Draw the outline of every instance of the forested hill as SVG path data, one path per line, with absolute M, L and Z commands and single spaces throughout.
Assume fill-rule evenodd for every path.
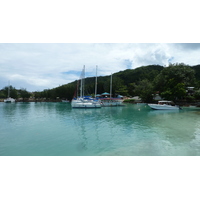
M 135 69 L 129 69 L 112 74 L 112 95 L 116 96 L 119 94 L 125 96 L 140 96 L 144 101 L 149 102 L 152 98 L 152 94 L 158 93 L 167 99 L 181 99 L 185 98 L 185 92 L 187 87 L 195 87 L 196 90 L 200 88 L 200 65 L 190 66 L 183 63 L 177 63 L 173 64 L 170 64 L 167 68 L 159 65 L 154 65 L 142 66 Z M 77 94 L 77 80 L 72 82 L 52 89 L 47 89 L 41 92 L 34 92 L 34 96 L 36 99 L 41 98 L 45 98 L 50 100 L 61 99 L 67 99 L 71 100 L 74 96 L 79 95 L 79 88 Z M 100 94 L 106 92 L 110 93 L 110 85 L 111 75 L 107 76 L 98 76 L 97 93 Z M 85 79 L 85 95 L 94 95 L 95 89 L 95 77 L 89 77 Z M 25 89 L 21 90 L 17 90 L 13 87 L 11 87 L 10 92 L 12 98 L 27 98 L 31 94 Z M 6 98 L 8 89 L 6 86 L 4 89 L 0 90 L 0 98 Z M 200 99 L 200 91 L 199 93 L 199 101 Z
M 146 79 L 150 81 L 153 81 L 156 76 L 162 71 L 164 67 L 159 65 L 151 65 L 147 66 L 143 66 L 135 69 L 129 69 L 115 73 L 114 76 L 116 76 L 123 80 L 126 85 L 127 85 L 131 83 L 140 81 L 144 79 Z
M 191 67 L 195 72 L 195 76 L 198 81 L 200 81 L 200 65 L 196 65 Z
M 140 92 L 136 90 L 140 88 L 137 87 L 143 84 L 148 85 L 150 85 L 148 84 L 154 85 L 155 79 L 166 67 L 165 67 L 158 65 L 147 65 L 149 66 L 145 66 L 139 67 L 135 69 L 129 69 L 115 73 L 112 76 L 112 94 L 115 95 L 120 94 L 125 96 L 129 96 L 140 95 Z M 66 98 L 71 100 L 73 98 L 74 94 L 77 94 L 76 90 L 77 86 L 77 81 L 74 81 L 74 82 L 52 89 L 41 92 L 35 93 L 40 97 L 44 97 L 53 99 L 58 97 L 61 98 Z M 104 92 L 110 92 L 110 76 L 99 76 L 98 79 L 97 93 L 100 94 Z M 95 77 L 90 77 L 85 79 L 85 95 L 94 95 L 95 87 Z M 195 65 L 197 66 L 188 67 L 195 71 L 194 75 L 195 74 L 196 81 L 200 83 L 200 65 Z M 180 64 L 180 66 L 184 66 L 184 64 Z
M 116 94 L 127 95 L 134 95 L 133 90 L 134 85 L 139 83 L 138 82 L 145 79 L 151 81 L 153 81 L 156 76 L 162 71 L 164 67 L 159 65 L 151 65 L 147 66 L 143 66 L 135 69 L 129 69 L 115 73 L 112 76 L 112 93 L 118 95 Z M 36 95 L 40 97 L 53 98 L 59 97 L 62 98 L 72 99 L 74 95 L 75 94 L 76 94 L 77 80 L 68 84 L 60 86 L 59 87 L 48 90 L 44 90 L 43 92 L 37 92 Z M 104 92 L 110 92 L 110 76 L 99 76 L 98 79 L 97 93 L 100 94 Z M 95 77 L 90 77 L 85 79 L 85 95 L 93 95 L 95 90 Z

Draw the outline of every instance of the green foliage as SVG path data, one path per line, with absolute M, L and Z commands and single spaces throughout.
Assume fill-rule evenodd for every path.
M 182 63 L 178 64 L 178 63 L 174 64 L 170 64 L 169 67 L 164 68 L 159 75 L 155 78 L 154 82 L 156 86 L 159 90 L 163 90 L 167 87 L 172 87 L 174 86 L 172 84 L 183 83 L 184 83 L 186 87 L 189 86 L 194 85 L 195 83 L 195 73 L 193 69 L 191 69 L 191 67 Z M 170 81 L 173 80 L 173 83 Z M 171 84 L 171 86 L 169 85 Z
M 4 98 L 3 99 L 7 97 L 7 96 L 2 89 L 0 92 L 0 98 Z
M 122 85 L 119 87 L 118 88 L 117 90 L 115 90 L 116 93 L 124 96 L 128 96 L 128 89 L 126 85 Z
M 125 96 L 139 96 L 143 101 L 148 102 L 152 101 L 153 95 L 155 91 L 159 91 L 162 97 L 166 99 L 173 100 L 185 98 L 186 94 L 185 90 L 187 86 L 198 86 L 195 76 L 195 70 L 189 66 L 182 63 L 177 64 L 170 64 L 169 67 L 165 67 L 158 65 L 154 65 L 144 66 L 134 69 L 129 69 L 122 71 L 116 73 L 112 75 L 112 93 L 115 97 L 118 94 Z M 74 82 L 69 84 L 65 85 L 49 90 L 45 90 L 40 94 L 36 94 L 43 97 L 56 99 L 57 97 L 64 98 L 71 100 L 76 92 L 77 94 L 76 88 L 78 83 Z M 110 92 L 110 76 L 98 77 L 97 93 L 100 94 L 104 92 Z M 95 77 L 85 78 L 85 95 L 94 95 L 95 87 Z M 200 75 L 199 77 L 199 84 L 200 82 Z M 197 69 L 199 66 L 194 68 Z
M 10 95 L 9 96 L 15 99 L 18 98 L 18 91 L 12 86 L 9 87 L 7 86 L 2 89 L 2 94 L 4 97 L 5 98 L 9 97 L 8 96 L 8 88 L 10 91 Z
M 192 67 L 183 63 L 176 63 L 174 64 L 170 64 L 169 67 L 165 67 L 158 65 L 154 65 L 144 66 L 134 69 L 129 69 L 112 74 L 112 93 L 114 97 L 118 94 L 125 96 L 139 96 L 143 101 L 148 102 L 152 101 L 153 96 L 152 94 L 159 92 L 162 97 L 168 100 L 175 100 L 182 99 L 187 97 L 186 90 L 187 86 L 193 86 L 200 89 L 200 64 Z M 77 81 L 51 89 L 47 89 L 40 92 L 34 92 L 35 98 L 57 99 L 58 96 L 60 100 L 61 99 L 67 99 L 71 100 L 77 92 Z M 99 76 L 98 79 L 97 89 L 97 93 L 100 94 L 104 92 L 110 92 L 110 82 L 111 76 Z M 85 95 L 94 95 L 95 87 L 95 77 L 90 77 L 85 79 Z M 12 98 L 16 98 L 20 97 L 25 98 L 29 98 L 31 94 L 24 89 L 17 90 L 11 86 L 10 91 L 10 95 Z M 4 87 L 0 92 L 0 98 L 6 98 L 8 94 L 8 87 Z M 196 99 L 200 99 L 200 94 L 196 92 L 194 96 Z
M 134 94 L 136 84 L 134 83 L 129 83 L 127 89 L 128 87 L 128 94 L 131 96 L 135 96 L 135 92 Z
M 31 95 L 30 92 L 29 93 L 26 89 L 22 88 L 18 91 L 19 96 L 22 98 L 24 99 L 22 100 L 29 98 L 30 98 Z
M 200 80 L 200 65 L 197 65 L 190 68 L 193 69 L 195 72 L 195 78 L 198 80 Z
M 190 103 L 194 101 L 195 99 L 195 97 L 193 96 L 187 96 L 186 98 L 187 102 L 191 102 Z
M 153 89 L 153 84 L 146 79 L 145 79 L 141 81 L 135 86 L 135 93 L 140 96 L 141 99 L 145 102 L 151 102 L 153 99 L 153 95 L 152 95 L 154 90 Z
M 134 103 L 136 101 L 133 99 L 126 99 L 122 102 L 129 103 Z
M 124 84 L 128 86 L 128 84 L 133 83 L 137 83 L 142 80 L 145 79 L 150 80 L 148 81 L 153 81 L 156 76 L 163 70 L 163 67 L 159 65 L 151 65 L 147 66 L 143 66 L 135 69 L 127 69 L 127 70 L 116 73 L 113 75 L 117 76 L 123 80 L 124 80 Z
M 194 96 L 196 100 L 197 99 L 200 100 L 200 91 L 196 92 L 195 92 Z
M 182 63 L 178 64 L 178 63 L 174 64 L 170 64 L 169 67 L 164 68 L 159 75 L 155 78 L 154 82 L 155 90 L 160 91 L 162 97 L 169 100 L 175 100 L 184 98 L 186 94 L 186 87 L 195 85 L 196 84 L 195 73 L 193 69 L 191 69 L 191 67 Z

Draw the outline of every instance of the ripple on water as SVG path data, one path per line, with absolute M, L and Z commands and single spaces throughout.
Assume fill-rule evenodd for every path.
M 146 106 L 129 105 L 122 107 L 107 107 L 99 109 L 72 109 L 70 104 L 54 103 L 31 103 L 25 104 L 21 103 L 6 105 L 2 103 L 0 106 L 0 119 L 4 126 L 0 126 L 0 155 L 128 155 L 141 156 L 145 155 L 149 156 L 176 155 L 200 155 L 200 126 L 198 120 L 200 110 L 196 109 L 184 109 L 180 111 L 172 112 L 164 111 L 158 112 L 151 110 Z

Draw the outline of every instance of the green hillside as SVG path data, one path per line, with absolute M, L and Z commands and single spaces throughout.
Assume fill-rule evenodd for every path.
M 135 69 L 129 69 L 112 74 L 112 92 L 113 96 L 117 96 L 119 94 L 125 96 L 135 96 L 137 95 L 142 97 L 144 101 L 150 101 L 152 97 L 152 93 L 159 91 L 164 95 L 168 94 L 167 98 L 168 97 L 175 98 L 180 98 L 180 94 L 185 95 L 183 91 L 187 86 L 195 86 L 197 89 L 200 85 L 200 65 L 192 66 L 185 65 L 184 63 L 177 64 L 172 64 L 168 67 L 164 67 L 159 65 L 154 65 L 142 66 Z M 64 85 L 60 86 L 56 88 L 37 93 L 38 96 L 53 99 L 58 98 L 66 98 L 70 100 L 77 94 L 77 81 Z M 97 93 L 100 94 L 104 92 L 110 92 L 110 76 L 99 76 L 98 79 Z M 90 77 L 85 79 L 85 95 L 94 95 L 95 87 L 95 77 Z M 190 75 L 190 79 L 186 82 L 185 79 L 187 79 Z M 176 91 L 182 91 L 182 93 L 178 92 Z M 179 96 L 177 97 L 175 95 L 175 94 Z
M 159 65 L 151 65 L 147 66 L 143 66 L 135 69 L 129 69 L 115 73 L 112 76 L 112 93 L 115 96 L 119 94 L 129 96 L 133 96 L 134 95 L 134 91 L 133 90 L 135 85 L 139 83 L 139 81 L 146 79 L 146 80 L 153 81 L 156 76 L 162 71 L 164 67 Z M 42 92 L 36 94 L 41 97 L 52 98 L 60 97 L 61 98 L 66 98 L 71 100 L 76 92 L 77 85 L 77 81 L 74 81 L 74 82 L 64 85 L 49 90 L 45 90 Z M 99 76 L 98 79 L 97 93 L 100 94 L 104 92 L 110 92 L 110 76 Z M 95 77 L 90 77 L 85 79 L 85 95 L 94 95 L 95 87 Z
M 196 89 L 200 89 L 200 65 L 190 66 L 183 63 L 178 63 L 174 64 L 170 64 L 167 68 L 159 65 L 154 65 L 142 66 L 135 69 L 128 69 L 112 74 L 112 93 L 114 97 L 119 94 L 125 96 L 140 96 L 143 100 L 147 102 L 152 101 L 152 95 L 159 92 L 164 98 L 173 100 L 186 98 L 187 94 L 185 92 L 187 87 L 192 85 Z M 41 92 L 34 92 L 35 98 L 45 98 L 50 100 L 63 99 L 67 99 L 71 100 L 75 96 L 77 95 L 77 85 L 78 81 L 76 79 L 75 81 L 52 89 L 47 89 Z M 106 92 L 110 92 L 110 76 L 99 76 L 98 78 L 97 93 L 100 94 Z M 85 95 L 94 95 L 95 87 L 95 77 L 87 77 L 84 82 L 85 88 Z M 4 98 L 6 94 L 7 89 L 5 88 L 0 91 L 0 98 Z M 200 92 L 196 97 L 196 99 L 200 98 Z M 19 90 L 17 93 L 22 95 L 22 90 L 20 94 Z

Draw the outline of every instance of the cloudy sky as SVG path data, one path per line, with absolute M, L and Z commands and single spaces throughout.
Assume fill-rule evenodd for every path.
M 79 78 L 84 64 L 86 68 L 86 77 L 95 76 L 95 66 L 98 65 L 98 76 L 109 75 L 116 72 L 127 69 L 134 69 L 144 65 L 157 64 L 166 66 L 170 63 L 182 62 L 191 65 L 195 65 L 200 64 L 200 46 L 198 22 L 199 5 L 195 5 L 193 0 L 188 3 L 182 1 L 180 10 L 180 3 L 173 0 L 161 1 L 154 0 L 150 1 L 145 0 L 137 1 L 126 0 L 122 1 L 106 0 L 99 1 L 85 0 L 68 1 L 60 0 L 55 1 L 39 0 L 30 1 L 22 0 L 16 1 L 12 0 L 1 3 L 0 12 L 0 90 L 8 84 L 9 80 L 11 85 L 18 89 L 25 88 L 29 91 L 34 91 L 53 88 L 73 81 Z
M 168 66 L 169 63 L 183 62 L 184 64 L 195 65 L 200 64 L 200 43 L 0 43 L 0 85 L 1 89 L 7 85 L 9 81 L 16 89 L 25 88 L 29 91 L 34 91 L 53 88 L 73 81 L 79 79 L 84 64 L 86 68 L 86 77 L 95 76 L 96 65 L 98 65 L 98 76 L 110 75 L 112 73 L 127 69 L 134 69 L 138 67 L 154 64 L 158 64 L 164 66 Z

